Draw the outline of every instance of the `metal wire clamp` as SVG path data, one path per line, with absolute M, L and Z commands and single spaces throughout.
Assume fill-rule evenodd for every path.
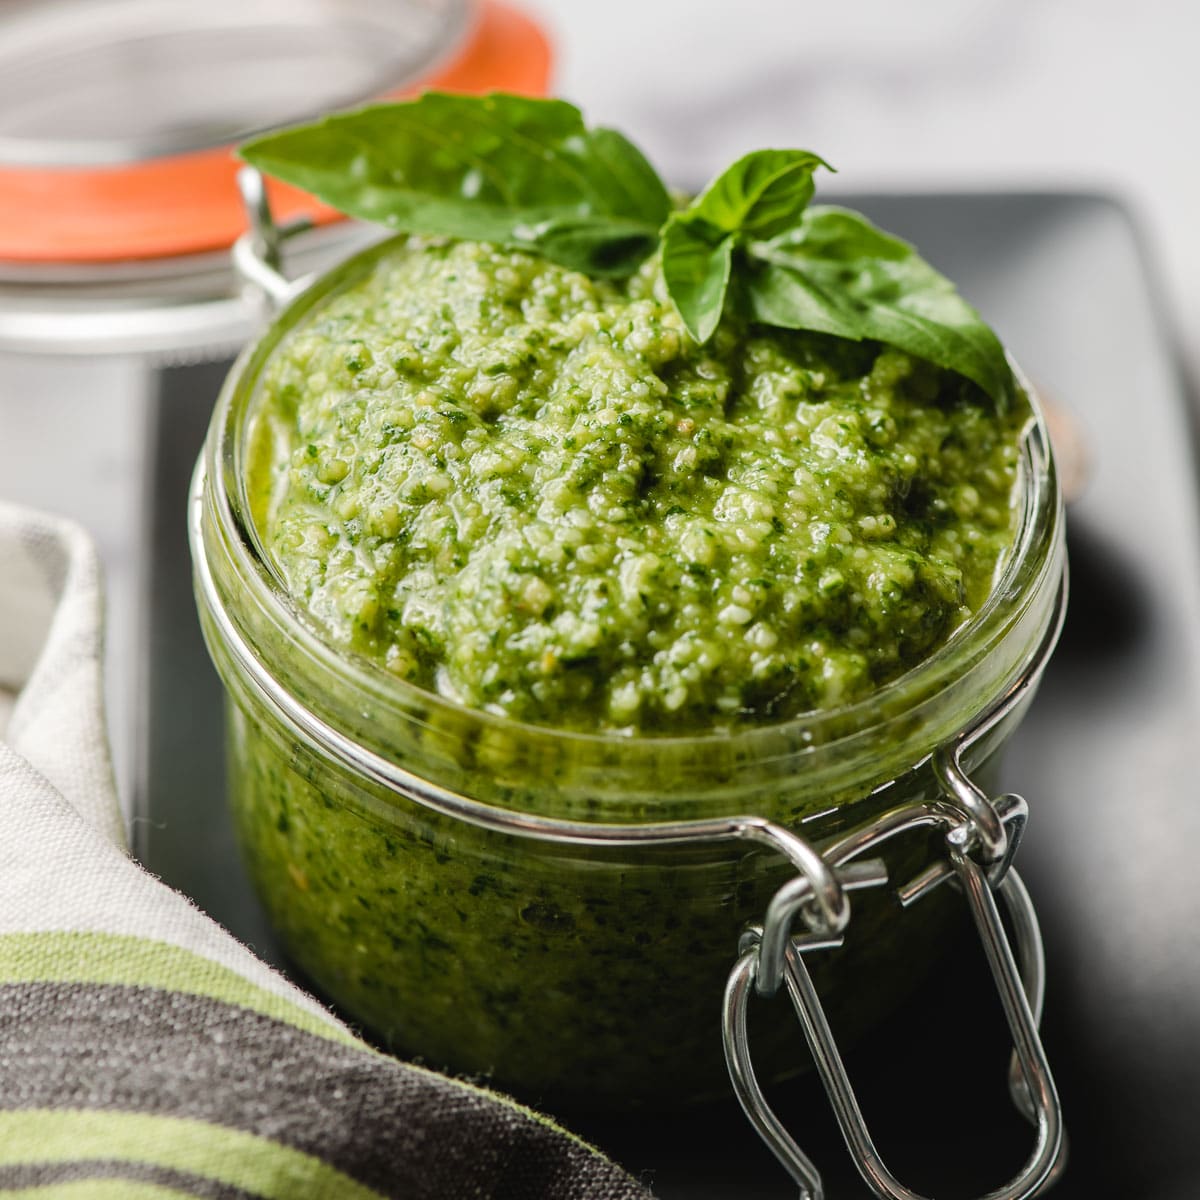
M 235 269 L 244 281 L 259 293 L 273 309 L 277 310 L 312 281 L 310 276 L 291 281 L 283 272 L 283 247 L 287 240 L 312 228 L 312 222 L 304 217 L 280 225 L 275 222 L 262 174 L 253 167 L 243 167 L 238 171 L 237 180 L 249 228 L 233 245 L 231 256 Z
M 974 815 L 957 802 L 957 789 L 947 789 L 947 800 L 903 805 L 825 848 L 821 856 L 845 891 L 887 883 L 886 872 L 878 860 L 855 862 L 856 857 L 912 829 L 933 825 L 944 829 L 947 857 L 898 890 L 900 901 L 907 908 L 947 879 L 957 880 L 966 898 L 1003 1005 L 1014 1047 L 1008 1087 L 1016 1106 L 1036 1128 L 1035 1148 L 1018 1176 L 984 1200 L 1028 1200 L 1054 1181 L 1064 1164 L 1065 1141 L 1060 1104 L 1038 1031 L 1044 992 L 1044 957 L 1036 915 L 1024 886 L 1009 865 L 1027 814 L 1024 800 L 1004 795 L 988 806 L 993 816 L 990 844 L 972 829 Z M 883 1161 L 868 1130 L 826 1016 L 804 961 L 805 954 L 840 945 L 849 914 L 836 926 L 825 920 L 822 908 L 814 903 L 814 881 L 806 872 L 782 886 L 770 902 L 763 925 L 746 929 L 726 988 L 722 1027 L 726 1058 L 735 1092 L 752 1124 L 799 1186 L 801 1200 L 824 1200 L 822 1176 L 772 1111 L 755 1076 L 748 1045 L 747 1014 L 751 991 L 767 997 L 786 987 L 850 1152 L 863 1179 L 879 1200 L 925 1200 L 894 1177 Z M 1013 925 L 1019 969 L 1000 917 L 995 892 L 1003 898 Z M 943 760 L 960 773 L 957 755 Z M 798 917 L 805 929 L 793 930 Z

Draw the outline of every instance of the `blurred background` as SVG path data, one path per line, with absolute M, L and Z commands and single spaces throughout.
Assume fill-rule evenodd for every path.
M 1199 6 L 1187 0 L 959 0 L 699 3 L 680 0 L 485 0 L 0 0 L 0 497 L 72 515 L 98 538 L 108 571 L 111 737 L 137 855 L 270 958 L 271 938 L 240 875 L 221 800 L 220 697 L 194 623 L 185 528 L 187 485 L 213 400 L 233 354 L 266 320 L 265 306 L 232 275 L 227 249 L 246 224 L 226 146 L 248 130 L 421 85 L 556 92 L 632 136 L 670 182 L 692 189 L 746 150 L 768 145 L 811 148 L 839 168 L 824 188 L 918 245 L 983 312 L 1074 430 L 1063 448 L 1081 468 L 1069 515 L 1073 602 L 1063 642 L 1009 760 L 1009 785 L 1029 796 L 1034 811 L 1021 865 L 1043 914 L 1051 970 L 1046 1037 L 1060 1080 L 1074 1146 L 1072 1167 L 1054 1195 L 1179 1200 L 1198 1195 L 1200 1084 L 1200 819 L 1192 747 L 1200 728 L 1200 531 L 1194 455 L 1195 389 L 1200 372 Z M 972 1195 L 979 1162 L 1019 1164 L 1027 1142 L 1000 1085 L 1005 1036 L 990 1008 L 984 1043 L 946 1050 L 946 1068 L 887 1031 L 855 1055 L 872 1111 L 892 1114 L 885 1148 L 949 1195 Z M 635 1170 L 650 1172 L 665 1197 L 785 1197 L 795 1192 L 731 1107 L 704 1116 L 586 1130 Z M 989 991 L 977 969 L 962 985 L 923 994 L 909 1017 L 958 1036 Z M 803 1088 L 780 1099 L 802 1118 L 837 1198 L 859 1194 L 832 1129 Z M 331 222 L 296 240 L 286 258 L 292 275 L 324 268 L 373 233 Z M 271 200 L 282 218 L 311 210 L 304 198 L 276 189 Z
M 1200 76 L 1193 57 L 1200 35 L 1200 7 L 1187 0 L 1149 0 L 1133 5 L 1112 0 L 921 0 L 903 5 L 877 0 L 849 4 L 753 0 L 729 4 L 626 0 L 532 0 L 527 4 L 556 36 L 558 90 L 582 104 L 593 119 L 628 129 L 671 179 L 699 182 L 749 148 L 799 145 L 824 155 L 840 172 L 834 185 L 851 190 L 1095 190 L 1117 196 L 1136 214 L 1165 287 L 1168 313 L 1193 373 L 1200 371 L 1200 224 L 1194 215 L 1200 186 L 1200 147 L 1194 125 L 1200 114 Z

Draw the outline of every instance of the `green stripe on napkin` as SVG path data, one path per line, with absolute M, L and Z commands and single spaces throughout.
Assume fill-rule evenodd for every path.
M 0 1167 L 0 1200 L 10 1200 L 14 1195 L 33 1196 L 46 1200 L 51 1197 L 118 1196 L 150 1194 L 187 1197 L 191 1200 L 254 1200 L 252 1193 L 217 1179 L 144 1162 L 114 1158 L 66 1158 L 57 1160 Z
M 319 1160 L 261 1137 L 196 1121 L 131 1113 L 34 1110 L 0 1113 L 0 1165 L 27 1157 L 20 1147 L 35 1148 L 39 1162 L 129 1159 L 187 1172 L 233 1186 L 264 1200 L 290 1200 L 299 1195 L 316 1200 L 381 1200 L 381 1194 L 362 1185 Z
M 177 1200 L 181 1197 L 191 1197 L 194 1193 L 170 1187 L 118 1178 L 97 1180 L 86 1179 L 48 1184 L 44 1186 L 24 1187 L 17 1190 L 0 1189 L 0 1196 L 5 1200 L 49 1200 L 48 1187 L 53 1186 L 53 1200 Z

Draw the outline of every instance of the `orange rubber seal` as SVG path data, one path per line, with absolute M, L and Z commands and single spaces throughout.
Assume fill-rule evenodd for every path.
M 229 146 L 129 165 L 88 168 L 0 168 L 0 259 L 12 262 L 105 262 L 173 256 L 227 249 L 247 227 L 235 176 L 239 165 Z M 394 98 L 430 87 L 467 93 L 498 90 L 544 96 L 548 85 L 552 55 L 545 35 L 533 20 L 504 3 L 485 0 L 476 22 L 457 55 L 428 78 L 388 97 Z M 299 190 L 270 179 L 268 185 L 273 214 L 282 222 L 302 214 L 324 224 L 342 217 Z

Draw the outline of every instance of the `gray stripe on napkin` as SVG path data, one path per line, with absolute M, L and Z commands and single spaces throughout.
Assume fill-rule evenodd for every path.
M 57 1185 L 87 1180 L 119 1179 L 156 1185 L 201 1200 L 257 1200 L 257 1195 L 218 1180 L 149 1163 L 108 1159 L 104 1160 L 81 1160 L 23 1164 L 0 1168 L 0 1192 L 53 1187 Z
M 73 983 L 28 983 L 0 986 L 0 1109 L 91 1108 L 187 1118 L 250 1132 L 312 1155 L 380 1193 L 412 1200 L 460 1195 L 509 1200 L 526 1197 L 645 1200 L 646 1192 L 617 1166 L 523 1111 L 428 1072 L 415 1070 L 382 1055 L 318 1036 L 263 1015 L 202 996 L 151 988 Z

